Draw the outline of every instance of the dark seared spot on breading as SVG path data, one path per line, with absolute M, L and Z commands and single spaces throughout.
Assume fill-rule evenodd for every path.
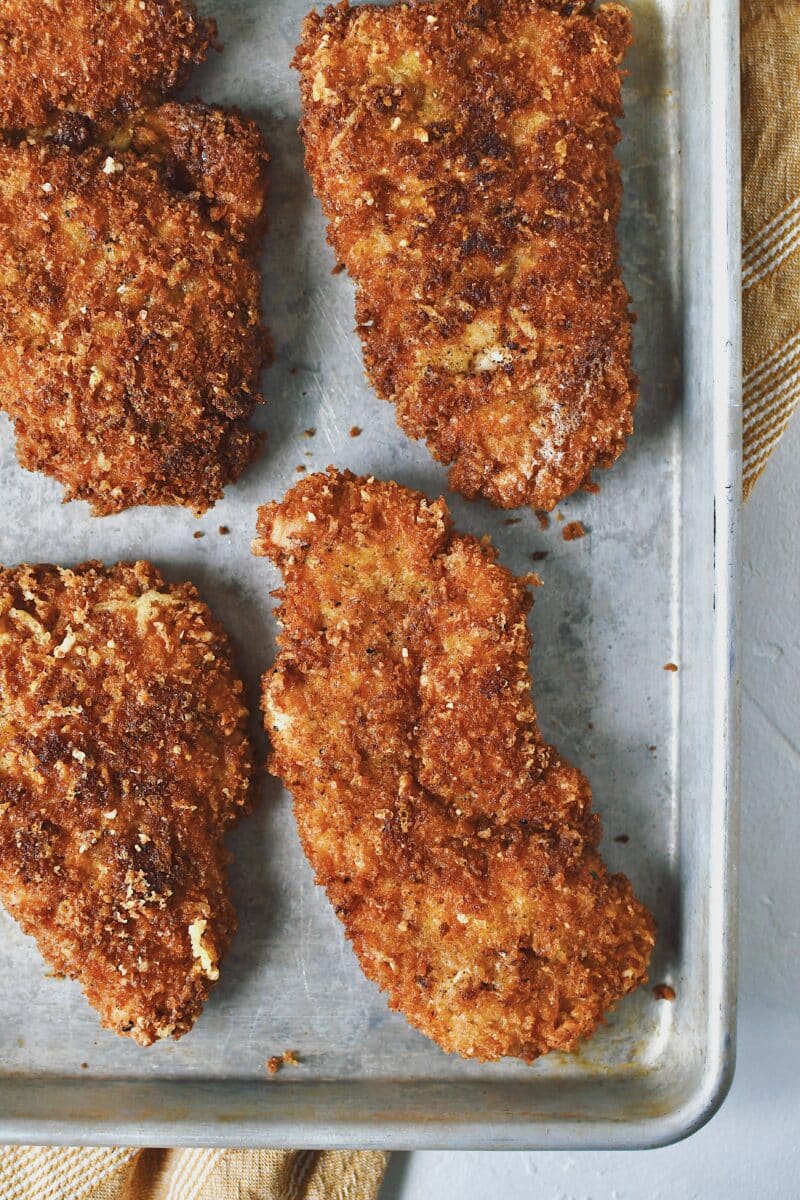
M 451 484 L 470 497 L 480 494 L 504 508 L 528 503 L 547 509 L 587 481 L 592 467 L 613 463 L 630 434 L 637 387 L 632 373 L 629 298 L 620 277 L 615 227 L 622 188 L 614 151 L 621 114 L 619 64 L 630 38 L 630 12 L 619 5 L 547 4 L 532 0 L 441 0 L 410 5 L 335 7 L 307 17 L 295 62 L 301 76 L 306 163 L 329 222 L 329 239 L 357 285 L 357 318 L 368 374 L 378 393 L 396 403 L 399 423 L 411 436 L 425 439 L 437 459 L 452 464 Z

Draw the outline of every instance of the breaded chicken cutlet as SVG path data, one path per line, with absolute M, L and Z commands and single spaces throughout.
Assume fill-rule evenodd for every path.
M 78 112 L 94 119 L 129 110 L 162 97 L 184 83 L 193 65 L 202 62 L 217 42 L 216 22 L 200 18 L 194 5 L 183 0 L 113 0 L 99 4 L 96 0 L 0 0 L 0 129 L 25 129 L 48 125 L 59 111 Z
M 189 1030 L 201 1011 L 237 924 L 225 877 L 229 855 L 221 838 L 250 806 L 251 759 L 242 686 L 233 666 L 228 638 L 189 583 L 170 585 L 146 562 L 108 567 L 91 561 L 73 569 L 27 565 L 0 570 L 0 898 L 57 973 L 77 979 L 106 1026 L 145 1045 Z
M 128 116 L 123 124 L 98 131 L 80 117 L 65 117 L 45 136 L 0 140 L 0 405 L 14 421 L 20 465 L 55 477 L 65 488 L 65 499 L 86 499 L 97 516 L 144 504 L 181 504 L 199 512 L 209 509 L 256 455 L 261 440 L 248 423 L 258 401 L 260 372 L 269 357 L 269 342 L 261 321 L 261 281 L 256 257 L 265 223 L 267 154 L 259 128 L 236 111 L 169 102 Z
M 453 533 L 446 505 L 401 487 L 330 470 L 296 484 L 281 502 L 260 509 L 255 552 L 269 556 L 282 571 L 280 654 L 263 681 L 264 722 L 274 747 L 269 767 L 294 794 L 296 815 L 304 850 L 347 931 L 366 975 L 389 993 L 390 1005 L 446 1050 L 486 1061 L 509 1055 L 531 1060 L 552 1049 L 569 1050 L 598 1027 L 610 1006 L 645 981 L 655 924 L 623 875 L 610 875 L 597 852 L 600 828 L 587 780 L 542 739 L 530 695 L 527 581 L 500 566 L 489 543 Z
M 623 6 L 531 0 L 437 0 L 410 5 L 333 7 L 307 17 L 294 64 L 300 72 L 307 167 L 329 223 L 329 241 L 356 284 L 358 325 L 368 377 L 379 395 L 395 402 L 399 425 L 451 468 L 450 485 L 470 498 L 481 495 L 503 509 L 530 504 L 546 510 L 590 480 L 592 468 L 613 464 L 631 432 L 637 385 L 632 373 L 629 298 L 620 275 L 615 229 L 622 192 L 614 153 L 621 110 L 619 64 L 630 39 L 630 13 Z

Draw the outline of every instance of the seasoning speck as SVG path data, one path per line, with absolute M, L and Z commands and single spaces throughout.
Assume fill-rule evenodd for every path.
M 531 557 L 534 562 L 538 562 L 544 560 L 548 556 L 548 552 L 543 550 L 539 550 L 532 553 Z
M 549 515 L 542 511 L 536 511 L 536 517 L 541 531 L 545 531 L 549 528 L 550 520 Z
M 304 430 L 304 437 L 309 438 L 313 438 L 316 433 L 316 427 L 310 427 Z
M 613 839 L 617 843 L 625 844 L 629 842 L 629 835 L 623 833 L 623 834 L 618 835 Z
M 676 992 L 669 984 L 662 983 L 655 986 L 652 990 L 655 997 L 659 1000 L 664 1000 L 672 1002 L 676 999 Z
M 231 532 L 227 525 L 220 525 L 218 528 L 218 533 L 221 535 L 227 535 Z
M 193 538 L 196 540 L 200 539 L 204 537 L 204 533 L 203 532 L 198 530 L 193 533 Z
M 678 672 L 678 666 L 673 662 L 667 662 L 663 668 L 665 671 L 674 672 Z
M 350 438 L 356 438 L 360 436 L 362 432 L 361 428 L 355 425 L 350 428 Z

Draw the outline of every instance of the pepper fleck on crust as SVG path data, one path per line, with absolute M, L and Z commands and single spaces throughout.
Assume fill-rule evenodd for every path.
M 24 129 L 47 125 L 59 111 L 77 112 L 95 119 L 126 111 L 170 93 L 186 81 L 193 66 L 203 61 L 218 41 L 215 21 L 200 18 L 194 5 L 183 0 L 21 0 L 0 0 L 0 129 Z
M 300 73 L 307 167 L 329 223 L 329 240 L 356 283 L 358 327 L 368 376 L 379 395 L 396 403 L 399 424 L 412 437 L 425 439 L 436 459 L 452 465 L 450 485 L 470 498 L 481 495 L 504 509 L 527 504 L 546 509 L 589 481 L 592 468 L 613 464 L 631 432 L 637 385 L 632 373 L 629 298 L 620 275 L 615 227 L 622 192 L 615 152 L 621 108 L 619 64 L 630 40 L 630 12 L 618 4 L 544 3 L 537 0 L 438 0 L 410 5 L 333 7 L 307 17 L 294 63 Z
M 531 602 L 526 583 L 499 565 L 489 541 L 454 534 L 444 500 L 429 502 L 418 492 L 332 470 L 301 481 L 279 502 L 260 508 L 255 553 L 269 556 L 282 571 L 280 654 L 263 681 L 264 724 L 274 745 L 269 767 L 293 793 L 300 836 L 307 856 L 344 925 L 367 976 L 389 993 L 390 1005 L 446 1050 L 488 1061 L 508 1055 L 530 1060 L 552 1049 L 569 1050 L 598 1027 L 610 1006 L 645 981 L 655 926 L 624 875 L 610 875 L 597 852 L 600 829 L 587 780 L 542 739 L 532 701 L 526 616 Z
M 234 110 L 170 103 L 130 115 L 123 124 L 98 130 L 75 117 L 64 118 L 45 136 L 0 140 L 0 405 L 14 421 L 20 465 L 55 477 L 65 488 L 65 499 L 86 499 L 97 516 L 144 504 L 184 505 L 200 513 L 208 509 L 256 456 L 261 439 L 248 423 L 258 401 L 260 373 L 269 357 L 269 340 L 261 322 L 261 280 L 256 257 L 265 223 L 267 153 L 258 127 Z
M 242 683 L 234 670 L 228 638 L 190 584 L 169 584 L 146 562 L 108 567 L 90 561 L 72 569 L 26 565 L 0 570 L 0 898 L 55 971 L 78 980 L 106 1026 L 143 1044 L 187 1033 L 201 1011 L 237 924 L 225 877 L 229 855 L 221 839 L 250 805 L 251 758 Z

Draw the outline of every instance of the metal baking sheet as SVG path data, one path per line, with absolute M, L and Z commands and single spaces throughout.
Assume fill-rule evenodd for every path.
M 486 504 L 449 499 L 461 529 L 492 536 L 509 568 L 529 570 L 531 551 L 548 550 L 532 619 L 537 704 L 545 733 L 589 776 L 605 829 L 604 854 L 613 868 L 625 870 L 659 920 L 651 980 L 674 985 L 676 1002 L 657 1001 L 646 987 L 625 1001 L 579 1054 L 486 1065 L 450 1058 L 408 1026 L 364 977 L 300 850 L 286 793 L 265 778 L 258 813 L 234 835 L 233 887 L 242 925 L 207 1009 L 190 1036 L 145 1050 L 102 1030 L 76 984 L 49 978 L 32 941 L 0 914 L 2 1050 L 0 1066 L 0 1140 L 31 1142 L 221 1146 L 620 1147 L 669 1143 L 703 1123 L 723 1098 L 733 1070 L 735 953 L 736 703 L 736 553 L 740 490 L 738 270 L 738 9 L 733 0 L 632 0 L 636 41 L 627 61 L 622 243 L 626 277 L 638 314 L 635 355 L 643 386 L 635 436 L 621 462 L 600 478 L 602 491 L 561 504 L 563 517 L 583 520 L 590 536 L 564 543 L 557 518 L 545 533 L 529 511 L 512 527 Z M 273 658 L 275 630 L 268 593 L 278 582 L 270 565 L 249 555 L 257 504 L 283 494 L 299 468 L 348 467 L 442 494 L 446 473 L 395 427 L 393 408 L 374 397 L 363 377 L 349 280 L 331 273 L 334 262 L 302 164 L 297 83 L 289 67 L 306 0 L 215 0 L 226 49 L 194 77 L 191 93 L 240 106 L 261 120 L 272 152 L 271 230 L 265 249 L 265 308 L 278 353 L 266 380 L 269 402 L 259 419 L 270 435 L 266 455 L 205 519 L 161 508 L 93 520 L 82 502 L 61 506 L 58 486 L 16 467 L 8 422 L 0 427 L 1 562 L 152 558 L 171 579 L 193 579 L 234 636 L 256 707 L 258 676 Z M 264 1060 L 290 1047 L 302 1064 L 270 1077 Z

